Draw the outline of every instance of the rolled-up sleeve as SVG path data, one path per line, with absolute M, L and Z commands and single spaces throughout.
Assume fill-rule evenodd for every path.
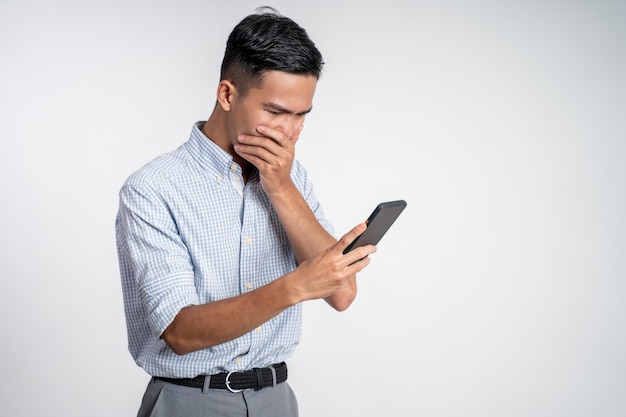
M 141 305 L 130 305 L 127 309 L 143 310 L 150 330 L 155 337 L 160 337 L 182 308 L 200 303 L 194 283 L 194 274 L 189 252 L 178 231 L 175 221 L 167 204 L 162 197 L 148 185 L 142 183 L 141 186 L 126 184 L 120 191 L 120 205 L 116 225 L 118 252 L 120 264 L 126 266 L 122 270 L 122 277 L 126 300 Z

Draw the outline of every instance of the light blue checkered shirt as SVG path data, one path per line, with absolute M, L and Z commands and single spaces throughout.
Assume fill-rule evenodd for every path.
M 130 176 L 120 191 L 120 205 L 116 223 L 117 243 L 127 325 L 129 349 L 136 362 L 150 375 L 179 378 L 262 367 L 286 360 L 299 342 L 301 330 L 301 305 L 293 306 L 252 332 L 229 342 L 207 349 L 180 356 L 171 351 L 160 337 L 182 308 L 236 296 L 262 286 L 291 271 L 296 267 L 295 255 L 279 220 L 255 173 L 244 186 L 240 166 L 233 161 L 232 157 L 203 135 L 200 122 L 194 125 L 189 140 L 176 150 L 159 157 Z M 291 173 L 292 179 L 323 227 L 332 233 L 332 226 L 325 218 L 303 167 L 295 160 Z

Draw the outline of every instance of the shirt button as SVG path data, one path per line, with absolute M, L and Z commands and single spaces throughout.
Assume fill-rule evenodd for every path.
M 238 167 L 236 164 L 231 164 L 230 168 L 232 168 L 230 169 L 236 171 Z
M 256 332 L 260 332 L 262 327 L 263 326 L 260 326 L 255 329 Z
M 239 357 L 237 357 L 235 361 L 235 362 L 238 366 L 241 362 L 241 358 Z
M 245 237 L 244 241 L 246 244 L 250 244 L 252 241 L 253 240 L 249 237 Z
M 217 181 L 220 182 L 222 181 L 223 177 L 221 175 L 217 175 L 216 178 Z
M 254 285 L 250 282 L 248 282 L 247 281 L 246 286 L 247 289 L 251 289 L 253 286 Z

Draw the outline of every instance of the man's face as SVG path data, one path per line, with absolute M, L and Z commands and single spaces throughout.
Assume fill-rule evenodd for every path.
M 230 138 L 231 144 L 235 144 L 237 136 L 241 134 L 260 136 L 257 127 L 264 126 L 280 131 L 288 138 L 296 140 L 297 134 L 302 126 L 306 115 L 312 109 L 312 102 L 315 91 L 317 80 L 314 76 L 292 74 L 278 71 L 270 71 L 265 73 L 260 87 L 251 87 L 243 97 L 237 96 L 233 99 L 230 113 L 231 129 Z

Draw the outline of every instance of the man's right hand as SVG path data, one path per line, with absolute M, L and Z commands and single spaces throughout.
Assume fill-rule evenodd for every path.
M 348 232 L 336 243 L 316 256 L 304 262 L 287 277 L 295 284 L 300 301 L 325 298 L 331 295 L 345 285 L 346 281 L 366 267 L 370 261 L 368 255 L 376 252 L 376 246 L 370 245 L 357 248 L 343 255 L 344 249 L 356 238 L 365 231 L 366 227 L 365 223 L 361 223 Z

